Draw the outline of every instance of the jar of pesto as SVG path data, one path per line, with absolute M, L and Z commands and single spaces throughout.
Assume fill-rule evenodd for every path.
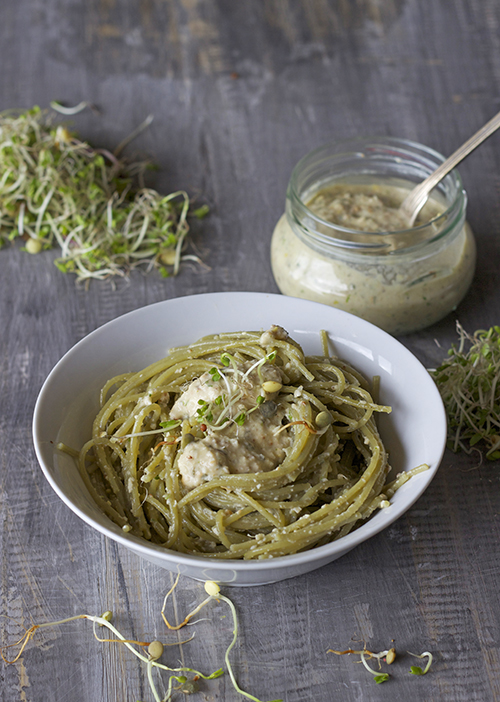
M 423 180 L 444 160 L 443 156 L 425 146 L 402 139 L 384 137 L 355 139 L 325 145 L 304 157 L 293 170 L 287 191 L 285 212 L 276 225 L 271 241 L 271 261 L 274 277 L 282 293 L 318 301 L 353 313 L 396 335 L 412 332 L 433 324 L 453 310 L 466 294 L 474 275 L 476 253 L 474 237 L 465 219 L 467 199 L 458 171 L 453 171 L 441 181 L 431 194 L 413 227 L 408 229 L 397 209 L 411 188 Z

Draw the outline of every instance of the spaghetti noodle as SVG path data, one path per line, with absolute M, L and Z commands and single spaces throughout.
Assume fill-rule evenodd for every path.
M 396 485 L 386 483 L 389 467 L 387 454 L 375 425 L 374 412 L 390 412 L 390 407 L 377 404 L 370 395 L 368 382 L 347 363 L 328 355 L 326 335 L 323 335 L 323 355 L 307 356 L 282 328 L 275 326 L 263 334 L 258 332 L 227 333 L 206 337 L 189 346 L 174 348 L 165 358 L 136 373 L 123 374 L 109 380 L 101 391 L 101 409 L 93 424 L 92 438 L 81 449 L 78 459 L 80 472 L 93 498 L 103 511 L 127 532 L 178 551 L 218 559 L 259 559 L 288 555 L 327 543 L 348 533 L 380 507 L 386 507 Z

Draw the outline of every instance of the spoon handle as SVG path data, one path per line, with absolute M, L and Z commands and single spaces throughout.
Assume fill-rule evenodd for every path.
M 500 126 L 500 111 L 461 146 L 449 157 L 429 176 L 413 189 L 401 204 L 400 211 L 409 221 L 409 226 L 412 227 L 420 210 L 425 203 L 430 192 L 451 170 L 485 140 L 495 132 Z

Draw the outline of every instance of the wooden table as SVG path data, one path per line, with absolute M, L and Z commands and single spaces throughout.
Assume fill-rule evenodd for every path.
M 172 577 L 96 533 L 81 521 L 55 496 L 37 464 L 31 440 L 31 418 L 37 394 L 50 369 L 73 344 L 97 327 L 123 313 L 160 300 L 210 291 L 277 291 L 269 263 L 269 237 L 281 212 L 290 171 L 300 157 L 326 141 L 364 134 L 393 135 L 417 140 L 448 154 L 500 109 L 500 3 L 490 0 L 356 0 L 246 0 L 88 0 L 4 0 L 0 10 L 0 108 L 47 106 L 52 98 L 71 105 L 87 99 L 101 108 L 99 117 L 88 110 L 73 118 L 79 133 L 95 145 L 113 147 L 151 113 L 155 121 L 129 148 L 151 155 L 161 168 L 155 184 L 162 193 L 183 187 L 211 207 L 211 214 L 193 235 L 206 267 L 185 265 L 176 279 L 135 273 L 128 282 L 94 282 L 86 289 L 54 268 L 55 251 L 31 256 L 10 245 L 0 251 L 0 498 L 1 646 L 11 643 L 19 632 L 18 623 L 42 623 L 81 613 L 97 614 L 112 608 L 117 627 L 130 639 L 164 638 L 177 643 L 184 635 L 166 634 L 159 612 Z M 240 686 L 261 700 L 281 699 L 291 702 L 438 700 L 500 700 L 499 542 L 500 470 L 498 463 L 478 463 L 476 456 L 446 454 L 436 478 L 419 502 L 393 526 L 327 567 L 300 578 L 258 588 L 226 590 L 236 605 L 242 629 L 231 657 Z M 152 700 L 143 665 L 123 646 L 97 643 L 89 623 L 82 620 L 37 633 L 15 665 L 0 665 L 0 701 L 79 702 Z M 427 367 L 436 364 L 454 338 L 457 318 L 469 331 L 499 323 L 498 263 L 500 251 L 500 135 L 495 135 L 459 168 L 469 197 L 468 218 L 479 240 L 477 272 L 471 291 L 455 313 L 430 329 L 400 339 Z M 233 625 L 223 602 L 206 613 L 191 643 L 170 647 L 164 657 L 174 665 L 179 659 L 207 673 L 221 666 Z M 338 657 L 326 651 L 351 647 L 355 638 L 377 652 L 394 642 L 400 654 L 388 683 L 381 685 L 351 656 Z M 194 700 L 239 700 L 227 676 L 203 685 Z M 186 612 L 204 596 L 200 583 L 184 579 L 174 595 L 177 613 Z M 415 661 L 406 652 L 433 652 L 433 668 L 424 678 L 408 674 Z

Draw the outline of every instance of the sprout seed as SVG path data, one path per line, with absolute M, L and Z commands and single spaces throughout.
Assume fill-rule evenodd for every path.
M 215 597 L 216 596 L 220 593 L 220 588 L 219 586 L 216 582 L 212 581 L 208 581 L 204 583 L 205 591 L 206 591 L 208 595 Z
M 199 691 L 199 685 L 194 681 L 188 680 L 181 686 L 180 691 L 187 695 L 192 694 L 193 694 Z
M 386 659 L 386 663 L 391 665 L 394 661 L 396 657 L 396 651 L 394 647 L 393 647 L 387 652 Z
M 262 385 L 262 389 L 263 389 L 265 393 L 270 394 L 277 393 L 282 388 L 282 384 L 276 381 L 265 381 Z
M 156 660 L 160 658 L 164 650 L 164 646 L 162 642 L 155 640 L 149 644 L 148 649 L 148 653 L 151 659 L 152 660 Z
M 113 616 L 112 612 L 110 610 L 106 610 L 101 616 L 101 619 L 106 620 L 104 621 L 110 622 Z M 100 627 L 104 626 L 104 624 L 99 624 Z
M 326 427 L 333 423 L 333 418 L 330 412 L 326 411 L 320 411 L 316 417 L 315 422 L 316 426 L 321 429 Z
M 174 265 L 174 264 L 176 260 L 176 254 L 175 250 L 169 250 L 171 251 L 166 251 L 160 254 L 160 256 L 161 262 L 167 265 Z
M 27 252 L 31 254 L 35 254 L 39 253 L 42 249 L 43 245 L 41 239 L 29 238 L 26 243 L 25 248 Z

